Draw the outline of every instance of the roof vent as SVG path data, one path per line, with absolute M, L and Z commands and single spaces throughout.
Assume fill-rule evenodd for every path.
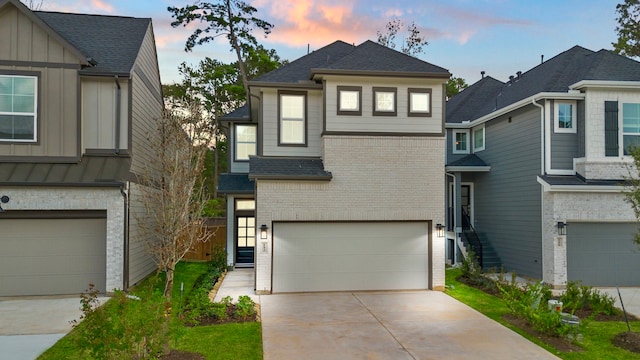
M 481 73 L 481 77 L 484 78 L 485 76 L 485 71 L 484 70 L 479 73 Z
M 98 63 L 96 60 L 90 57 L 89 57 L 86 59 L 89 64 L 95 67 Z
M 517 71 L 516 75 L 516 79 L 519 80 L 521 77 L 522 73 L 521 71 Z
M 514 78 L 516 78 L 512 75 L 510 76 L 509 77 L 509 84 L 515 83 L 514 82 Z

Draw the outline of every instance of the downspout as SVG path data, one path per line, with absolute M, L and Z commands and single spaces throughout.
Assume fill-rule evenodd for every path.
M 129 287 L 129 233 L 129 221 L 130 223 L 129 214 L 129 198 L 128 193 L 129 183 L 128 181 L 120 187 L 120 191 L 123 197 L 124 207 L 124 217 L 123 215 L 124 223 L 124 232 L 123 237 L 124 241 L 123 252 L 123 290 L 126 291 Z
M 116 98 L 115 131 L 115 143 L 114 152 L 117 156 L 120 152 L 120 144 L 121 110 L 121 87 L 119 81 L 118 75 L 114 75 L 114 79 L 117 87 Z

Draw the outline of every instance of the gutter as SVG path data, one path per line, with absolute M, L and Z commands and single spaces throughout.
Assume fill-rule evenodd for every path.
M 116 111 L 115 122 L 116 120 L 115 129 L 115 143 L 114 152 L 117 156 L 120 152 L 120 138 L 121 116 L 121 87 L 119 82 L 118 75 L 115 75 L 114 78 L 117 88 L 116 101 Z
M 123 197 L 124 207 L 124 214 L 123 221 L 124 219 L 123 249 L 123 290 L 127 290 L 129 287 L 129 256 L 130 248 L 129 227 L 130 219 L 129 208 L 130 202 L 128 194 L 129 183 L 128 181 L 119 189 Z
M 537 103 L 537 99 L 532 97 L 531 102 L 536 107 L 540 108 L 541 132 L 541 174 L 545 174 L 545 135 L 544 110 L 544 106 Z
M 542 185 L 545 192 L 586 192 L 595 193 L 620 193 L 625 191 L 625 187 L 620 185 L 552 185 L 548 183 L 543 179 L 538 176 L 537 178 L 537 182 Z

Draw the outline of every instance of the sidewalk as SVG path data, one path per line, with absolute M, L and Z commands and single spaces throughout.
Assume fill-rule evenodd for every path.
M 246 295 L 251 297 L 256 304 L 260 304 L 260 295 L 255 295 L 254 284 L 254 277 L 255 272 L 253 268 L 243 268 L 241 269 L 236 269 L 232 271 L 228 271 L 214 299 L 214 302 L 220 302 L 224 297 L 228 296 L 232 297 L 234 302 L 237 301 L 239 296 Z

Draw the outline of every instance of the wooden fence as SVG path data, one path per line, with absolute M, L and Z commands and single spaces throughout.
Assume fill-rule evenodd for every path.
M 211 260 L 211 255 L 216 247 L 220 247 L 226 250 L 226 218 L 207 218 L 205 221 L 205 230 L 211 235 L 206 242 L 200 242 L 194 245 L 189 252 L 185 255 L 184 260 L 193 261 L 207 261 Z

